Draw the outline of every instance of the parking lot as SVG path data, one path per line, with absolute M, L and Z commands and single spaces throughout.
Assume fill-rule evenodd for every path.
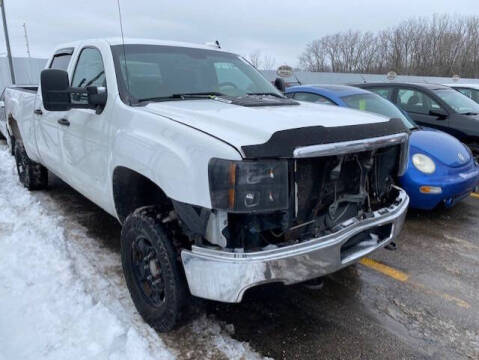
M 246 342 L 261 355 L 281 359 L 367 359 L 371 358 L 400 359 L 477 359 L 479 355 L 479 307 L 477 267 L 479 262 L 479 231 L 476 224 L 479 213 L 479 198 L 472 195 L 453 209 L 428 212 L 410 211 L 396 251 L 381 250 L 361 263 L 328 277 L 321 289 L 312 290 L 301 285 L 289 287 L 269 285 L 249 292 L 242 303 L 235 305 L 210 302 L 205 304 L 204 310 L 214 319 L 234 326 L 234 339 Z M 35 192 L 35 197 L 48 207 L 59 209 L 66 227 L 84 226 L 99 246 L 119 254 L 119 226 L 115 220 L 59 180 L 54 178 L 48 192 Z M 166 344 L 179 352 L 179 358 L 197 358 L 198 353 L 210 358 L 223 358 L 222 354 L 211 353 L 195 340 L 196 330 L 186 326 L 170 334 L 160 336 Z M 119 273 L 121 268 L 111 270 Z

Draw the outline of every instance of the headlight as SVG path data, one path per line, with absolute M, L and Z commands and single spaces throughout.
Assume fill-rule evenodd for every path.
M 228 210 L 232 212 L 261 212 L 288 209 L 288 165 L 287 160 L 234 161 L 212 158 L 209 163 L 209 180 L 212 208 Z
M 431 158 L 426 155 L 418 153 L 413 155 L 412 160 L 413 163 L 416 168 L 420 171 L 426 174 L 431 174 L 435 172 L 436 166 L 434 162 Z

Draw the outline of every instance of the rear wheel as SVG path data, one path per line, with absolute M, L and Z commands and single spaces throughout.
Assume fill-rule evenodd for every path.
M 137 310 L 146 322 L 159 331 L 165 332 L 173 329 L 181 318 L 181 314 L 186 304 L 187 296 L 186 281 L 180 268 L 177 251 L 173 246 L 171 236 L 160 220 L 160 211 L 155 207 L 151 206 L 138 209 L 126 218 L 121 235 L 121 250 L 123 270 L 130 293 Z
M 46 188 L 48 184 L 48 170 L 40 164 L 33 161 L 29 158 L 21 142 L 15 141 L 15 158 L 18 176 L 21 183 L 29 190 L 38 190 Z

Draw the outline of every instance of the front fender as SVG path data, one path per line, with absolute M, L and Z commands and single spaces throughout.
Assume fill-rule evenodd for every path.
M 208 177 L 208 164 L 210 159 L 214 157 L 236 160 L 242 159 L 240 154 L 231 146 L 207 134 L 173 120 L 141 111 L 133 111 L 133 116 L 117 131 L 112 146 L 111 175 L 117 166 L 128 168 L 146 177 L 159 186 L 169 198 L 182 202 L 207 208 L 211 208 Z

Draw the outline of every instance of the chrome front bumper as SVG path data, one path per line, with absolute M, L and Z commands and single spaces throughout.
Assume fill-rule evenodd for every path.
M 393 241 L 401 231 L 405 218 L 409 202 L 409 198 L 403 190 L 399 189 L 399 194 L 393 205 L 376 211 L 372 217 L 362 220 L 350 219 L 341 224 L 339 230 L 332 234 L 316 238 L 297 244 L 274 249 L 247 253 L 235 253 L 193 246 L 191 250 L 183 250 L 181 256 L 191 294 L 198 297 L 225 302 L 240 302 L 245 291 L 250 288 L 262 284 L 272 282 L 280 282 L 286 284 L 293 284 L 329 274 L 358 261 L 361 258 Z M 342 246 L 355 235 L 368 230 L 373 230 L 387 225 L 389 235 L 381 238 L 375 236 L 359 243 L 346 251 L 342 250 Z

